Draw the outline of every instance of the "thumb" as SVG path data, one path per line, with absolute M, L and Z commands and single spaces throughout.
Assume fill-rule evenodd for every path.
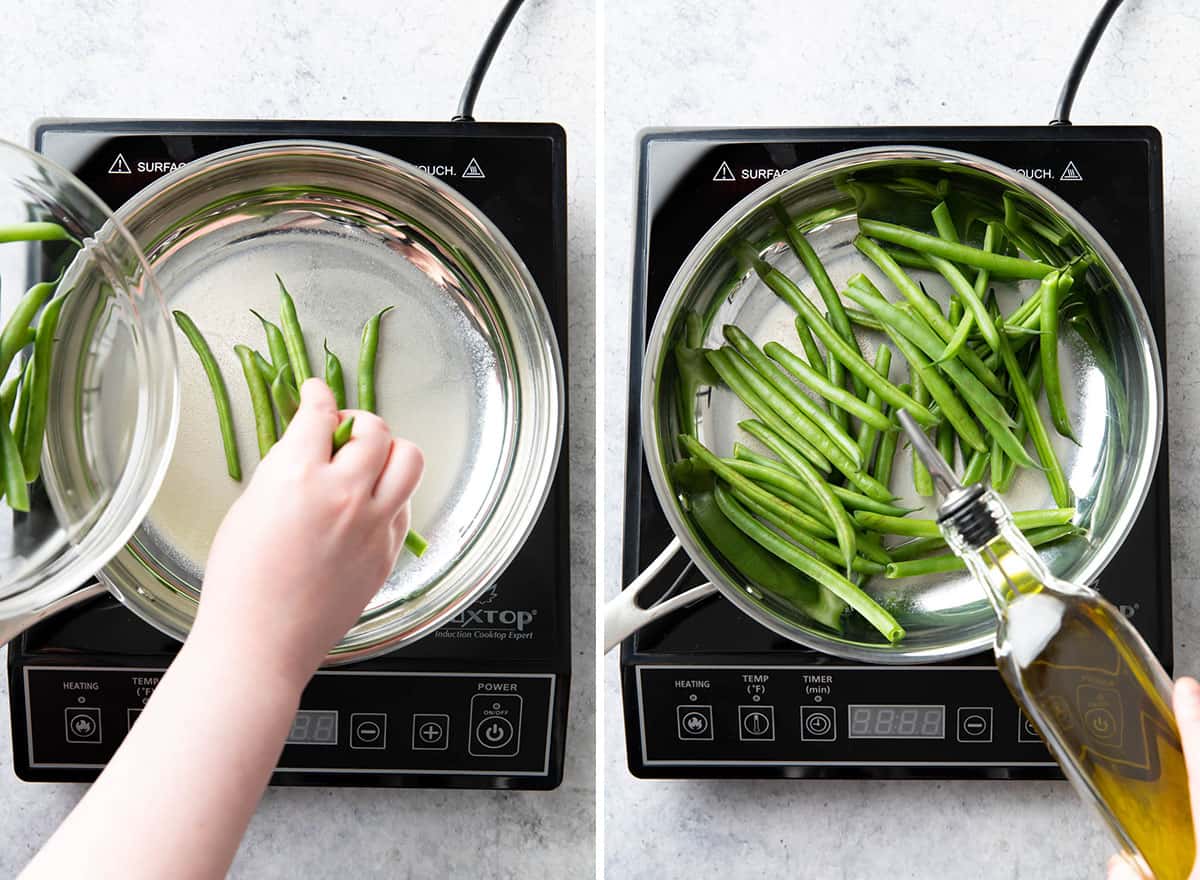
M 1200 815 L 1200 684 L 1192 677 L 1183 677 L 1175 684 L 1173 703 L 1188 772 L 1193 816 Z
M 279 445 L 290 447 L 293 452 L 312 455 L 328 461 L 332 448 L 332 434 L 338 423 L 338 411 L 333 393 L 322 379 L 310 378 L 303 383 L 300 390 L 300 405 Z

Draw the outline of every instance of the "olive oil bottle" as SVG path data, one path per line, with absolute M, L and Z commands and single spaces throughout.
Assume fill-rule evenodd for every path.
M 1172 682 L 1138 633 L 1122 614 L 1094 590 L 1056 579 L 1011 520 L 1012 516 L 996 494 L 979 485 L 962 488 L 926 438 L 909 419 L 905 426 L 946 498 L 937 516 L 946 540 L 984 589 L 999 619 L 994 648 L 998 669 L 1014 696 L 1084 800 L 1094 805 L 1129 860 L 1147 876 L 1159 880 L 1187 880 L 1195 861 L 1196 848 L 1187 777 L 1180 736 L 1171 706 Z

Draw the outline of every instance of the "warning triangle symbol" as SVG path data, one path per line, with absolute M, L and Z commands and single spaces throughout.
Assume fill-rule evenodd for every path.
M 1066 167 L 1060 177 L 1060 181 L 1083 181 L 1082 176 L 1073 161 L 1069 161 Z
M 484 179 L 485 175 L 476 158 L 472 158 L 461 176 L 465 179 Z
M 132 174 L 131 170 L 123 154 L 119 153 L 108 170 L 108 174 Z
M 735 177 L 728 163 L 724 160 L 720 165 L 712 180 L 722 182 L 730 182 L 735 181 Z

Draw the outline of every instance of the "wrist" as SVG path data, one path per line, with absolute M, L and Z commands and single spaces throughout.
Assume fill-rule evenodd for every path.
M 230 632 L 226 627 L 211 627 L 201 613 L 197 618 L 179 656 L 189 663 L 195 661 L 203 665 L 208 675 L 216 679 L 232 682 L 250 682 L 258 693 L 267 693 L 284 701 L 298 704 L 302 692 L 315 670 L 306 664 L 297 662 L 291 654 L 271 645 L 268 640 Z

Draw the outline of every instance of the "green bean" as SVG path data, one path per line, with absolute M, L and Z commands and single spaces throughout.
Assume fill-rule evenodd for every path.
M 835 453 L 837 448 L 830 442 L 826 442 L 823 435 L 806 417 L 797 418 L 782 401 L 775 401 L 789 416 L 780 415 L 762 395 L 771 391 L 768 382 L 740 363 L 730 350 L 707 350 L 706 358 L 719 377 L 755 415 L 780 433 L 791 446 L 824 472 L 828 472 L 832 465 L 825 453 Z M 792 418 L 791 425 L 785 418 Z
M 933 550 L 942 549 L 946 547 L 945 537 L 940 534 L 933 536 L 913 539 L 892 547 L 888 551 L 893 561 L 897 562 L 913 560 L 924 556 Z
M 242 475 L 240 460 L 234 429 L 231 404 L 226 384 L 217 362 L 207 342 L 191 318 L 184 312 L 175 309 L 173 315 L 177 324 L 194 349 L 206 374 L 215 403 L 229 477 L 240 482 Z
M 693 457 L 697 458 L 732 488 L 761 503 L 770 507 L 796 525 L 819 537 L 833 537 L 834 531 L 812 517 L 778 499 L 769 492 L 728 466 L 720 459 L 697 440 L 689 435 L 682 435 L 679 439 L 680 444 Z
M 994 253 L 1002 246 L 1003 240 L 1002 225 L 995 221 L 989 221 L 986 225 L 982 249 L 985 253 Z M 985 268 L 977 268 L 973 289 L 977 297 L 982 299 L 986 294 L 990 280 L 990 271 Z
M 351 416 L 339 423 L 332 436 L 332 453 L 335 454 L 348 443 L 351 437 L 355 417 Z
M 860 555 L 882 565 L 887 565 L 892 561 L 890 556 L 884 549 L 879 534 L 859 530 L 857 534 L 857 542 Z
M 49 222 L 35 222 L 31 221 L 0 226 L 0 243 L 6 243 L 20 241 L 47 241 L 74 240 L 64 227 L 57 223 Z
M 771 459 L 753 452 L 739 443 L 734 446 L 735 459 L 722 459 L 731 467 L 762 485 L 776 488 L 802 498 L 810 505 L 819 510 L 819 504 L 803 482 L 796 477 L 793 472 Z M 847 509 L 860 509 L 899 516 L 903 516 L 912 510 L 883 502 L 841 486 L 829 485 L 831 489 Z M 812 510 L 804 508 L 811 514 L 820 517 Z
M 959 243 L 959 237 L 948 207 L 945 201 L 940 201 L 932 210 L 931 215 L 938 235 L 942 240 L 954 243 Z
M 34 359 L 29 357 L 22 371 L 23 376 L 20 385 L 20 390 L 16 405 L 16 414 L 14 419 L 12 432 L 16 441 L 19 446 L 27 433 L 27 427 L 31 405 L 34 365 Z
M 760 517 L 780 530 L 785 536 L 811 553 L 818 558 L 832 565 L 837 565 L 843 562 L 841 549 L 836 545 L 815 537 L 793 526 L 786 520 L 767 508 L 733 491 L 734 497 L 748 508 L 750 512 Z M 883 574 L 885 565 L 857 555 L 851 561 L 852 571 L 864 574 Z
M 6 375 L 13 361 L 21 350 L 29 344 L 29 330 L 38 312 L 54 293 L 58 285 L 60 279 L 50 282 L 41 282 L 32 286 L 20 299 L 0 335 L 0 375 Z
M 1040 279 L 1054 270 L 1053 265 L 992 253 L 966 245 L 953 243 L 909 228 L 890 223 L 859 217 L 859 227 L 864 235 L 909 248 L 925 255 L 936 255 L 955 262 L 989 270 L 992 274 L 1003 277 Z
M 956 461 L 955 452 L 956 446 L 955 442 L 956 436 L 952 427 L 947 420 L 936 428 L 936 444 L 939 452 L 953 471 Z
M 290 365 L 290 359 L 284 335 L 278 326 L 267 319 L 255 310 L 251 308 L 251 312 L 261 323 L 267 340 L 271 363 L 274 368 L 272 374 Z
M 26 482 L 34 482 L 40 474 L 41 458 L 48 413 L 51 378 L 51 360 L 58 321 L 66 296 L 51 301 L 44 309 L 38 322 L 33 355 L 34 364 L 26 431 L 21 440 L 21 456 Z
M 812 366 L 828 369 L 828 363 L 821 353 L 809 327 L 802 317 L 797 316 L 794 322 L 794 326 L 806 358 Z M 835 358 L 830 358 L 828 362 L 839 363 Z
M 908 361 L 914 383 L 919 379 L 937 404 L 943 417 L 951 423 L 957 432 L 972 449 L 986 450 L 987 446 L 982 432 L 961 400 L 947 382 L 915 345 L 899 332 L 889 327 L 887 332 L 900 353 Z
M 931 474 L 915 447 L 911 451 L 911 466 L 914 492 L 920 497 L 931 497 L 935 493 Z M 928 403 L 930 396 L 918 372 L 912 376 L 915 399 L 923 403 Z M 939 433 L 941 428 L 939 424 Z
M 863 421 L 860 426 L 857 438 L 857 443 L 864 462 L 869 460 L 874 447 L 878 431 L 870 423 Z M 880 345 L 876 352 L 874 367 L 877 373 L 884 379 L 888 379 L 892 354 L 891 349 L 885 345 Z M 866 399 L 866 405 L 880 410 L 882 415 L 882 402 L 877 392 L 872 389 L 868 393 Z M 885 418 L 888 422 L 888 430 L 892 429 L 891 420 Z
M 991 452 L 972 451 L 962 475 L 961 482 L 965 485 L 972 485 L 981 481 L 991 459 Z
M 919 576 L 962 570 L 966 568 L 965 561 L 951 553 L 926 558 L 892 562 L 886 566 L 886 577 L 890 579 Z M 1032 530 L 1025 536 L 1032 547 L 1039 547 L 1079 533 L 1079 529 L 1071 525 L 1059 525 Z
M 869 388 L 874 388 L 883 400 L 892 405 L 906 409 L 918 423 L 928 426 L 935 425 L 938 420 L 928 410 L 921 407 L 907 395 L 901 393 L 896 386 L 882 379 L 862 357 L 856 347 L 852 347 L 826 322 L 818 311 L 789 278 L 759 258 L 752 248 L 745 246 L 737 249 L 744 258 L 751 259 L 754 268 L 767 286 L 806 320 L 809 326 L 831 355 L 839 360 Z
M 986 307 L 972 285 L 952 262 L 931 255 L 930 260 L 935 269 L 946 279 L 962 299 L 966 308 L 973 316 L 975 324 L 980 330 L 984 339 L 993 350 L 995 350 L 997 334 Z
M 285 432 L 298 409 L 300 402 L 298 393 L 291 383 L 291 377 L 289 371 L 281 368 L 276 374 L 270 385 L 270 395 L 279 416 L 281 433 Z
M 974 327 L 974 316 L 972 312 L 968 311 L 957 320 L 953 335 L 947 343 L 942 355 L 932 362 L 935 367 L 946 361 L 959 357 Z
M 889 431 L 881 434 L 871 475 L 881 484 L 890 489 L 891 476 L 899 437 L 899 431 Z
M 964 316 L 964 310 L 961 297 L 955 295 L 951 295 L 948 305 L 947 316 L 950 323 L 957 326 Z
M 1069 279 L 1055 273 L 1047 276 L 1042 285 L 1042 301 L 1040 313 L 1040 357 L 1046 396 L 1052 420 L 1058 433 L 1079 445 L 1072 428 L 1065 406 L 1058 364 L 1058 338 L 1059 306 L 1062 296 L 1071 286 Z
M 773 340 L 763 348 L 764 354 L 793 374 L 802 382 L 815 392 L 878 430 L 891 430 L 893 426 L 889 419 L 878 409 L 855 397 L 845 389 L 831 384 L 826 377 L 812 368 L 792 352 Z M 851 440 L 857 454 L 857 445 Z
M 906 248 L 892 247 L 883 248 L 889 256 L 898 264 L 907 268 L 922 269 L 933 269 L 925 255 Z
M 1067 507 L 1071 502 L 1072 494 L 1064 472 L 1051 444 L 1048 434 L 1039 414 L 1036 398 L 1029 387 L 1005 335 L 1000 333 L 1000 353 L 1021 412 L 1025 418 L 1027 428 L 1032 438 L 1035 450 L 1041 463 L 1055 503 L 1060 507 Z M 1043 358 L 1041 362 L 1043 377 L 1045 373 Z M 993 483 L 1002 482 L 997 480 L 994 472 Z
M 419 558 L 424 554 L 428 546 L 428 541 L 421 534 L 414 530 L 410 529 L 406 534 L 404 542 L 404 547 L 415 556 Z
M 6 379 L 0 387 L 0 421 L 10 425 L 11 416 L 16 402 L 20 384 L 24 374 L 23 370 L 15 373 Z
M 817 253 L 794 222 L 785 225 L 787 239 L 811 278 L 825 304 L 829 323 L 846 344 L 861 356 L 861 351 L 840 297 Z M 834 385 L 844 385 L 844 378 L 839 369 L 830 368 L 829 379 Z M 867 388 L 858 377 L 852 375 L 855 385 L 855 393 L 860 397 L 865 396 Z M 815 368 L 817 362 L 809 360 Z M 830 359 L 837 363 L 842 364 L 835 358 Z
M 847 295 L 876 315 L 891 330 L 896 331 L 894 335 L 903 335 L 932 358 L 940 356 L 944 350 L 944 345 L 935 332 L 921 322 L 919 313 L 915 311 L 908 313 L 883 299 L 872 283 L 861 274 L 850 279 Z M 940 365 L 940 369 L 945 372 L 980 416 L 986 415 L 999 424 L 1011 426 L 1012 421 L 1001 403 L 983 383 L 958 360 L 951 360 Z
M 758 478 L 757 474 L 769 469 L 754 463 L 725 458 L 724 461 L 740 473 L 752 479 L 755 483 L 780 499 L 802 511 L 832 529 L 833 523 L 804 483 L 797 478 L 791 470 L 785 471 L 781 474 L 794 482 L 786 488 L 780 485 L 781 479 L 766 480 Z M 802 488 L 801 492 L 792 491 L 798 487 Z M 759 469 L 756 473 L 748 469 Z
M 803 457 L 793 454 L 781 437 L 761 422 L 751 420 L 739 423 L 739 427 L 759 439 L 796 471 L 822 506 L 833 525 L 836 541 L 841 550 L 847 574 L 851 571 L 853 560 L 857 553 L 857 541 L 853 522 L 843 505 L 822 477 Z
M 755 345 L 748 335 L 733 325 L 727 325 L 724 329 L 725 337 L 737 352 L 749 365 L 776 393 L 770 397 L 763 395 L 765 400 L 783 416 L 795 420 L 793 412 L 798 411 L 833 443 L 841 449 L 858 470 L 862 467 L 863 461 L 857 444 L 828 411 L 822 409 Z M 789 406 L 787 411 L 774 406 L 774 400 L 781 397 Z
M 257 350 L 252 350 L 252 357 L 256 367 L 267 383 L 273 382 L 277 372 L 276 368 Z
M 1008 460 L 1000 446 L 998 439 L 992 437 L 991 446 L 991 450 L 989 454 L 990 464 L 990 480 L 993 487 L 1000 483 L 1003 478 L 1004 469 Z
M 882 534 L 903 535 L 918 537 L 934 537 L 940 534 L 938 523 L 934 520 L 908 517 L 892 517 L 864 511 L 858 511 L 852 516 L 862 527 Z M 1076 512 L 1074 507 L 1059 508 L 1013 512 L 1013 521 L 1018 528 L 1024 530 L 1066 524 L 1070 522 Z
M 336 405 L 339 410 L 345 409 L 347 404 L 345 383 L 343 369 L 340 361 L 336 355 L 329 349 L 327 339 L 323 343 L 325 356 L 324 379 L 334 394 Z
M 844 388 L 846 375 L 844 367 L 837 359 L 832 357 L 827 360 L 825 367 L 825 376 L 831 385 L 838 388 Z M 832 417 L 842 430 L 849 431 L 850 425 L 850 418 L 848 413 L 834 403 L 823 399 L 818 399 L 818 404 L 829 411 Z
M 376 412 L 375 377 L 375 370 L 381 318 L 394 307 L 388 306 L 372 316 L 364 326 L 361 341 L 357 376 L 358 388 L 357 404 L 359 408 L 371 412 Z
M 302 330 L 294 301 L 277 273 L 276 278 L 279 286 L 281 303 L 280 307 L 281 329 L 286 347 L 289 363 L 295 379 L 295 386 L 297 390 L 307 379 L 313 377 Z
M 915 311 L 929 326 L 931 338 L 938 343 L 936 351 L 929 351 L 930 358 L 943 357 L 944 347 L 953 337 L 955 328 L 947 321 L 937 306 L 924 292 L 922 288 L 875 243 L 861 237 L 854 242 L 859 250 L 876 264 L 909 302 Z M 960 352 L 958 360 L 989 390 L 995 394 L 1002 394 L 1006 391 L 998 378 L 972 350 L 965 349 Z M 860 274 L 854 277 L 860 279 L 860 285 L 870 285 L 869 290 L 879 291 L 866 277 Z
M 894 618 L 873 599 L 832 568 L 798 548 L 755 520 L 733 497 L 718 486 L 716 492 L 717 502 L 725 516 L 751 538 L 767 550 L 812 578 L 848 603 L 893 644 L 904 638 L 904 630 Z
M 3 489 L 10 508 L 17 511 L 28 512 L 30 508 L 29 492 L 22 461 L 21 451 L 7 421 L 0 422 L 0 469 L 3 473 Z
M 880 332 L 884 331 L 884 325 L 879 320 L 869 313 L 859 309 L 847 308 L 846 312 L 852 323 L 862 327 Z
M 252 351 L 248 346 L 238 344 L 234 349 L 242 366 L 244 376 L 250 395 L 255 420 L 257 441 L 260 457 L 265 457 L 277 439 L 274 413 L 267 385 L 254 362 Z
M 1037 401 L 1041 394 L 1042 382 L 1040 360 L 1035 360 L 1032 366 L 1026 375 L 1026 384 L 1033 399 Z M 1010 487 L 1016 471 L 1016 463 L 1010 458 L 1006 457 L 1004 462 L 1000 481 L 992 485 L 997 492 L 1006 493 Z M 1028 421 L 1023 411 L 1019 411 L 1014 431 L 1022 444 L 1028 431 Z

